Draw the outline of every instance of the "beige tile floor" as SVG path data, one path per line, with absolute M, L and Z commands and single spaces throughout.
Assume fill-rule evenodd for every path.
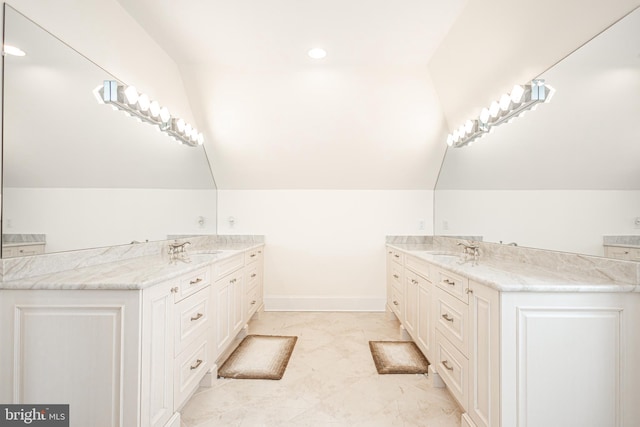
M 239 427 L 270 426 L 296 427 L 309 426 L 335 426 L 390 427 L 395 426 L 460 427 L 460 410 L 446 389 L 433 387 L 430 379 L 423 375 L 377 375 L 368 345 L 369 340 L 402 340 L 398 323 L 385 313 L 352 313 L 266 312 L 249 324 L 249 334 L 294 335 L 299 337 L 283 379 L 278 381 L 217 379 L 213 388 L 200 388 L 182 410 L 182 427 L 235 426 Z

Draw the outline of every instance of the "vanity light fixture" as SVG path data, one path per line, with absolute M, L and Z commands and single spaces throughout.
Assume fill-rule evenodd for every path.
M 499 101 L 495 101 L 487 108 L 482 109 L 477 119 L 470 120 L 447 136 L 447 145 L 457 148 L 469 145 L 475 140 L 490 132 L 493 128 L 503 123 L 508 122 L 515 117 L 519 117 L 529 110 L 535 110 L 537 104 L 544 102 L 549 102 L 555 90 L 551 86 L 547 85 L 543 79 L 536 79 L 525 85 L 515 85 L 510 94 L 504 94 Z
M 160 130 L 166 133 L 180 143 L 194 147 L 203 144 L 204 140 L 203 135 L 197 129 L 186 123 L 183 119 L 172 117 L 166 107 L 161 107 L 157 101 L 150 100 L 147 94 L 139 94 L 133 85 L 126 87 L 113 80 L 105 80 L 102 86 L 97 87 L 94 92 L 98 100 L 98 102 L 111 105 L 114 109 L 123 111 L 128 115 L 138 119 L 143 122 L 158 126 Z
M 5 55 L 19 56 L 20 57 L 27 55 L 24 51 L 17 47 L 5 44 L 4 43 L 2 54 Z

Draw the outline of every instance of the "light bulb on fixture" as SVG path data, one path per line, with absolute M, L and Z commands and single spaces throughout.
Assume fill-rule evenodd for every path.
M 500 110 L 504 111 L 508 111 L 509 107 L 511 103 L 511 99 L 510 95 L 506 94 L 503 94 L 499 101 L 500 109 Z
M 157 101 L 153 101 L 150 103 L 149 110 L 150 114 L 154 117 L 158 117 L 161 109 L 159 104 Z
M 511 100 L 513 103 L 517 104 L 521 103 L 523 95 L 524 95 L 524 89 L 522 86 L 518 85 L 514 85 L 514 86 L 511 93 Z
M 199 133 L 197 137 L 197 141 L 199 145 L 203 145 L 204 141 L 204 137 L 202 133 Z
M 169 122 L 169 121 L 171 117 L 169 111 L 167 107 L 162 107 L 159 114 L 160 115 L 160 119 L 165 123 Z
M 185 129 L 186 124 L 185 123 L 183 119 L 180 119 L 176 122 L 176 126 L 179 133 L 183 133 Z
M 141 94 L 138 99 L 138 104 L 141 111 L 144 112 L 148 111 L 150 106 L 150 100 L 147 94 Z
M 499 102 L 493 101 L 489 108 L 489 112 L 491 117 L 496 118 L 498 115 L 500 109 L 500 105 L 497 103 Z
M 130 86 L 126 88 L 124 92 L 126 100 L 128 104 L 133 105 L 138 101 L 139 96 L 137 91 L 135 87 L 134 86 Z

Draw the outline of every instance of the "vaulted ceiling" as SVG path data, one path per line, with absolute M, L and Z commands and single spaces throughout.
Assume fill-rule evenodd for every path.
M 433 189 L 445 150 L 444 140 L 449 129 L 516 83 L 533 78 L 633 8 L 639 0 L 591 1 L 587 7 L 582 0 L 539 0 L 534 7 L 526 0 L 308 0 L 117 0 L 178 64 L 194 115 L 208 138 L 206 146 L 218 186 L 225 189 L 325 188 L 330 189 Z M 305 53 L 312 47 L 326 48 L 327 58 L 313 61 Z

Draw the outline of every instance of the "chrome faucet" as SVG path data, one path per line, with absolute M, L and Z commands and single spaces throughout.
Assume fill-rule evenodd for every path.
M 188 240 L 182 243 L 178 243 L 177 241 L 168 245 L 168 251 L 170 263 L 174 263 L 178 261 L 186 262 L 187 263 L 191 262 L 188 254 L 186 250 L 186 246 L 191 244 Z
M 469 261 L 470 257 L 473 261 L 473 265 L 477 265 L 479 259 L 480 253 L 480 248 L 478 244 L 471 242 L 464 241 L 456 243 L 459 246 L 463 246 L 463 257 L 461 260 L 462 263 Z

